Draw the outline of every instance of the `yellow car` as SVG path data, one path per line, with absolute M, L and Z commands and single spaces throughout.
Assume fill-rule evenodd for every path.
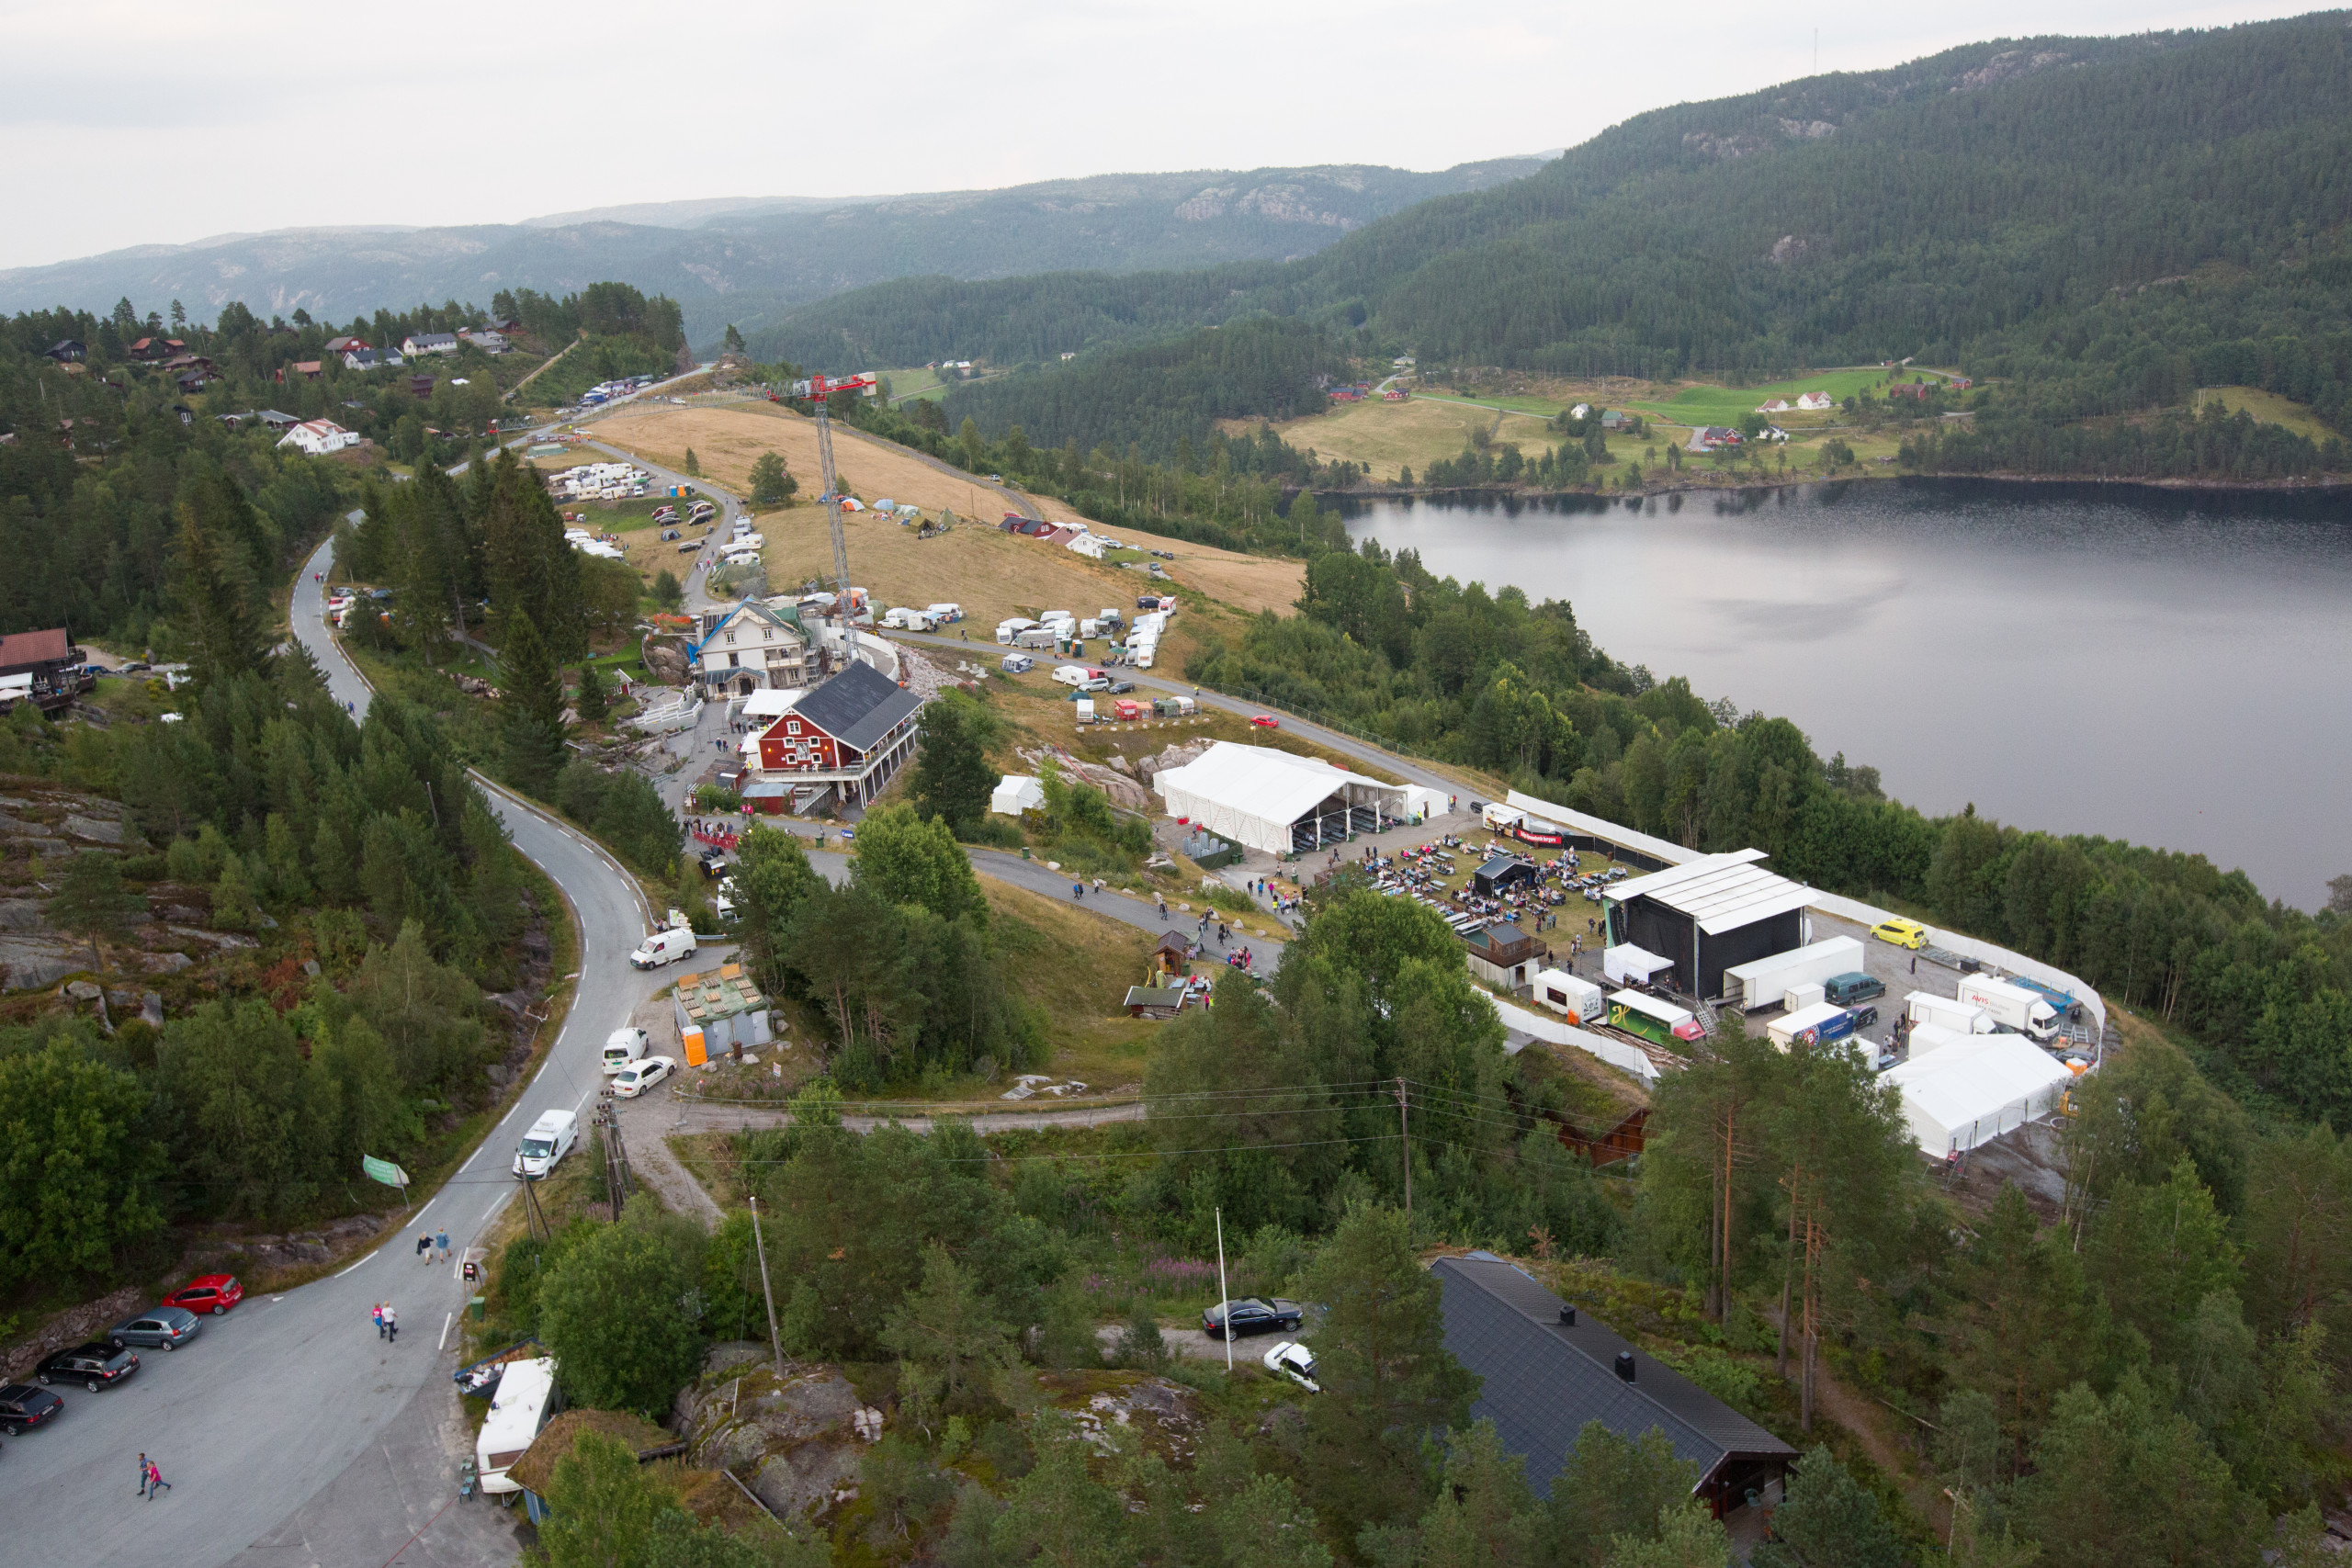
M 1889 919 L 1872 927 L 1871 935 L 1895 945 L 1916 951 L 1925 947 L 1928 938 L 1927 929 L 1917 921 L 1898 917 Z

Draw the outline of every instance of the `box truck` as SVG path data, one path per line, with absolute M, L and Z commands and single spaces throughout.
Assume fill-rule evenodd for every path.
M 1863 968 L 1864 957 L 1861 942 L 1852 937 L 1840 935 L 1724 969 L 1725 1003 L 1754 1012 L 1787 1005 L 1786 995 L 1792 987 L 1824 982 L 1839 974 Z
M 2058 1032 L 2060 1021 L 2056 1010 L 2042 997 L 2025 987 L 1986 977 L 1963 976 L 1958 983 L 1956 999 L 1962 1004 L 1982 1008 L 1997 1027 L 2026 1035 L 2040 1043 L 2048 1044 Z
M 1849 1010 L 1823 1001 L 1769 1021 L 1767 1034 L 1777 1048 L 1785 1053 L 1797 1044 L 1825 1043 L 1851 1035 L 1856 1026 L 1856 1014 Z

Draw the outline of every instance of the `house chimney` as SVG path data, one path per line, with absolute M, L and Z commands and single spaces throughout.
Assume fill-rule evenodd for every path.
M 1562 1304 L 1559 1313 L 1559 1321 L 1562 1325 L 1572 1326 L 1576 1325 L 1577 1316 L 1577 1310 L 1573 1305 Z
M 1635 1359 L 1633 1351 L 1627 1350 L 1617 1353 L 1614 1365 L 1616 1373 L 1621 1380 L 1630 1383 L 1635 1382 Z

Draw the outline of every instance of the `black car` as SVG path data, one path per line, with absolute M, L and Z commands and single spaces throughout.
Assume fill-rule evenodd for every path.
M 1133 682 L 1121 680 L 1113 682 L 1108 689 L 1109 694 L 1117 695 L 1131 694 L 1136 689 Z
M 1214 1337 L 1235 1335 L 1271 1331 L 1296 1332 L 1303 1325 L 1303 1310 L 1297 1303 L 1273 1298 L 1247 1298 L 1217 1304 L 1203 1312 L 1204 1331 Z
M 64 1403 L 61 1396 L 28 1384 L 13 1384 L 0 1388 L 0 1432 L 13 1438 L 22 1431 L 44 1424 L 62 1412 Z
M 103 1341 L 94 1341 L 76 1348 L 57 1352 L 43 1359 L 36 1370 L 37 1381 L 45 1387 L 55 1382 L 80 1382 L 92 1393 L 124 1379 L 138 1369 L 141 1361 L 135 1353 Z

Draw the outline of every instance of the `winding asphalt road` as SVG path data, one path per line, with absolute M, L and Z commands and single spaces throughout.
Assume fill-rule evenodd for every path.
M 584 1111 L 602 1081 L 597 1059 L 604 1035 L 666 979 L 629 969 L 625 958 L 651 923 L 638 886 L 599 847 L 495 788 L 491 796 L 519 850 L 548 874 L 572 904 L 582 936 L 580 983 L 564 1025 L 534 1080 L 455 1177 L 381 1247 L 336 1275 L 272 1298 L 251 1297 L 179 1352 L 143 1351 L 141 1370 L 122 1386 L 96 1394 L 67 1389 L 67 1411 L 53 1426 L 9 1441 L 0 1470 L 0 1560 L 58 1568 L 160 1564 L 187 1568 L 401 1563 L 418 1568 L 511 1562 L 516 1552 L 512 1515 L 481 1501 L 455 1506 L 455 1464 L 468 1450 L 448 1349 L 468 1294 L 454 1265 L 419 1263 L 411 1240 L 421 1227 L 445 1228 L 459 1250 L 485 1230 L 516 1192 L 507 1162 L 528 1124 L 550 1107 Z M 363 714 L 370 693 L 325 632 L 319 573 L 332 558 L 326 545 L 305 565 L 292 605 L 294 631 L 325 669 L 332 692 Z M 153 1504 L 122 1488 L 141 1450 L 153 1455 L 174 1487 Z M 368 1320 L 373 1303 L 392 1301 L 405 1331 L 395 1344 L 379 1341 Z

